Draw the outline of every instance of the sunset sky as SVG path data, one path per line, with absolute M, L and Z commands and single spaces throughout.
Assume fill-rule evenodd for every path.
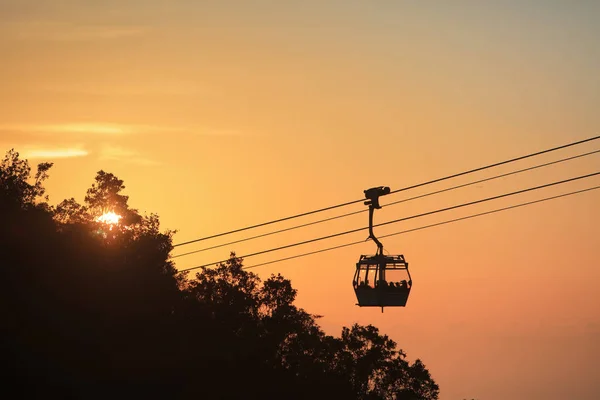
M 316 1 L 0 0 L 0 150 L 14 148 L 33 163 L 54 161 L 47 186 L 53 205 L 70 196 L 81 201 L 100 168 L 124 180 L 132 208 L 160 214 L 163 229 L 177 229 L 176 243 L 361 198 L 366 188 L 383 185 L 396 189 L 600 134 L 600 1 L 389 1 L 328 0 Z M 600 399 L 600 189 L 526 207 L 383 239 L 386 252 L 405 255 L 415 284 L 406 308 L 358 308 L 351 284 L 357 259 L 376 250 L 372 242 L 252 269 L 263 278 L 280 271 L 299 290 L 298 305 L 324 317 L 319 322 L 329 334 L 338 335 L 342 326 L 372 323 L 397 342 L 411 360 L 421 358 L 441 388 L 441 399 L 531 400 Z M 600 171 L 600 153 L 584 158 L 377 210 L 374 220 L 382 222 L 559 180 Z M 363 214 L 175 259 L 181 269 L 225 259 L 232 249 L 240 255 L 366 226 L 367 214 Z M 375 229 L 382 235 L 523 202 L 600 185 L 600 175 L 596 177 Z M 600 148 L 600 140 L 382 199 L 381 204 Z M 175 249 L 176 254 L 365 208 L 361 204 Z M 246 259 L 246 266 L 368 238 L 366 231 Z

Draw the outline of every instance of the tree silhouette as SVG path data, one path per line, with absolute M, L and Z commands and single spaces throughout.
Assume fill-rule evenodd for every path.
M 420 360 L 410 363 L 392 340 L 372 325 L 343 328 L 340 338 L 325 334 L 317 323 L 318 318 L 295 305 L 296 291 L 289 280 L 278 274 L 263 281 L 256 275 L 243 269 L 243 260 L 232 252 L 228 261 L 211 268 L 203 268 L 193 278 L 178 272 L 170 259 L 173 231 L 161 231 L 158 215 L 143 216 L 129 206 L 123 182 L 110 173 L 99 171 L 82 205 L 72 198 L 50 207 L 43 185 L 52 164 L 40 164 L 33 178 L 28 162 L 12 149 L 0 165 L 0 216 L 3 222 L 0 232 L 0 337 L 7 384 L 23 397 L 118 398 L 171 398 L 186 399 L 207 398 L 230 399 L 248 398 L 325 399 L 438 399 L 439 389 Z M 113 211 L 125 217 L 117 224 L 101 223 L 96 217 L 107 211 Z

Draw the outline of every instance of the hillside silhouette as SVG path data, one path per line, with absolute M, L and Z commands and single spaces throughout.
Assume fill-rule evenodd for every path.
M 124 183 L 111 173 L 99 171 L 82 204 L 71 198 L 51 207 L 44 188 L 52 163 L 39 164 L 35 174 L 15 150 L 8 151 L 0 166 L 0 336 L 6 394 L 12 391 L 14 398 L 113 399 L 161 398 L 178 399 L 365 399 L 436 400 L 440 390 L 421 360 L 410 362 L 393 341 L 372 325 L 344 327 L 339 337 L 326 335 L 313 315 L 295 305 L 296 291 L 289 280 L 278 274 L 264 280 L 242 268 L 244 262 L 232 252 L 228 261 L 211 268 L 203 268 L 194 277 L 178 272 L 170 259 L 173 231 L 162 231 L 156 214 L 143 215 L 128 206 L 128 197 L 122 194 Z M 108 210 L 122 217 L 116 225 L 97 221 Z

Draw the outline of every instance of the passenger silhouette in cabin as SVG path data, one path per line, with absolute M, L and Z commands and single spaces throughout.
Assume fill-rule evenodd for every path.
M 400 283 L 400 288 L 403 290 L 408 290 L 408 285 L 406 280 L 402 280 Z

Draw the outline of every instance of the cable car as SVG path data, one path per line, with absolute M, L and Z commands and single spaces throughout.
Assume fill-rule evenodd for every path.
M 377 245 L 377 251 L 375 255 L 361 255 L 356 265 L 356 270 L 354 276 L 353 284 L 359 307 L 381 307 L 383 313 L 384 307 L 405 307 L 412 287 L 412 280 L 407 263 L 403 255 L 383 255 L 383 244 L 376 238 L 373 232 L 373 216 L 375 208 L 380 210 L 379 197 L 390 193 L 390 188 L 381 186 L 365 190 L 365 196 L 368 200 L 364 204 L 369 206 L 369 236 Z

